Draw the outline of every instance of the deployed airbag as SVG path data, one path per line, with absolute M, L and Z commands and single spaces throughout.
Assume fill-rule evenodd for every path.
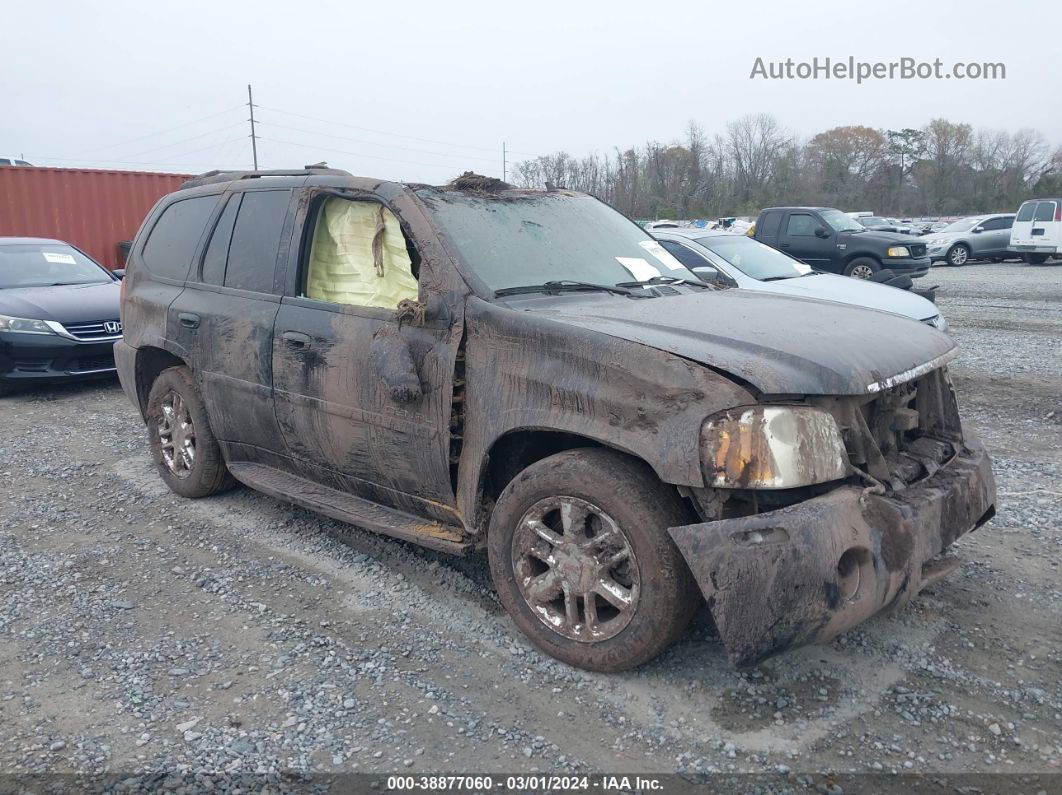
M 327 302 L 394 309 L 404 299 L 417 300 L 418 284 L 411 271 L 411 261 L 398 220 L 394 214 L 381 204 L 369 201 L 353 201 L 337 197 L 329 197 L 321 208 L 316 225 L 309 259 L 305 290 L 306 297 Z

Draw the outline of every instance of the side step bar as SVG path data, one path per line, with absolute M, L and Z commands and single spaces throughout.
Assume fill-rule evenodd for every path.
M 229 472 L 238 480 L 248 486 L 271 496 L 316 511 L 332 518 L 386 535 L 440 551 L 456 554 L 465 554 L 473 548 L 473 542 L 457 527 L 419 518 L 307 480 L 279 470 L 259 464 L 236 462 L 228 465 Z

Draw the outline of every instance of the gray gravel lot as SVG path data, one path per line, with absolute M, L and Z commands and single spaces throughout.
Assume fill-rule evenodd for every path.
M 938 299 L 964 352 L 952 368 L 963 414 L 994 455 L 1000 495 L 998 518 L 955 546 L 963 566 L 896 615 L 876 618 L 828 645 L 797 650 L 745 672 L 732 671 L 703 614 L 683 640 L 651 665 L 624 675 L 595 675 L 566 667 L 533 650 L 504 615 L 491 589 L 485 558 L 456 559 L 351 528 L 242 488 L 211 500 L 186 501 L 170 493 L 151 469 L 142 425 L 116 383 L 49 388 L 0 400 L 0 774 L 66 772 L 171 775 L 207 788 L 289 781 L 292 773 L 344 771 L 402 772 L 538 771 L 757 772 L 800 788 L 809 772 L 1062 772 L 1062 267 L 1006 264 L 934 269 L 923 281 L 942 285 Z

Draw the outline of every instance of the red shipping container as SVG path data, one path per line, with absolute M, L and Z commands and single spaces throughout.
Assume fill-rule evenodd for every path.
M 159 198 L 178 189 L 192 175 L 93 169 L 0 166 L 0 236 L 39 237 L 58 239 L 70 243 L 111 269 L 122 267 L 118 249 L 119 242 L 132 240 L 145 216 Z

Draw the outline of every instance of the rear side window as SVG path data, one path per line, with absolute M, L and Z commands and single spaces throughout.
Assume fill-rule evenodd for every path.
M 279 246 L 289 204 L 290 190 L 246 192 L 243 196 L 232 232 L 223 284 L 227 287 L 258 292 L 272 292 Z
M 220 285 L 224 284 L 226 265 L 232 233 L 240 203 L 241 195 L 235 195 L 230 198 L 215 227 L 204 256 L 202 270 L 202 282 L 209 284 Z
M 814 236 L 814 231 L 817 225 L 809 214 L 792 214 L 789 218 L 787 228 L 787 234 L 791 236 Z
M 765 213 L 762 222 L 759 226 L 758 231 L 762 236 L 774 237 L 778 235 L 782 214 L 780 211 L 771 211 Z
M 1021 222 L 1028 222 L 1032 220 L 1036 209 L 1036 202 L 1027 202 L 1022 204 L 1016 216 L 1016 221 Z
M 1042 201 L 1037 204 L 1033 221 L 1051 221 L 1055 220 L 1056 212 L 1056 206 L 1055 202 Z
M 163 212 L 150 233 L 143 251 L 143 259 L 148 270 L 157 275 L 173 279 L 182 280 L 186 278 L 192 259 L 206 223 L 218 200 L 216 195 L 181 200 L 169 205 Z
M 1007 229 L 1011 228 L 1013 222 L 1013 218 L 997 218 L 988 219 L 980 225 L 984 231 L 991 231 Z

